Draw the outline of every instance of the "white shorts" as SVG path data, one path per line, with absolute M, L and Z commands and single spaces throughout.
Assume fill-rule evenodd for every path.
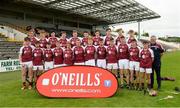
M 104 59 L 97 59 L 97 66 L 102 68 L 106 69 L 106 60 Z
M 48 70 L 53 68 L 53 63 L 54 65 L 53 61 L 49 62 L 45 62 L 44 67 L 45 65 L 45 70 Z
M 141 68 L 140 66 L 140 72 L 144 73 L 145 72 L 149 74 L 153 73 L 152 72 L 152 68 Z
M 140 65 L 140 63 L 135 61 L 130 61 L 129 64 L 129 69 L 132 70 L 139 71 Z
M 43 70 L 43 65 L 38 65 L 40 66 L 33 66 L 33 70 L 35 71 L 36 70 Z
M 85 63 L 83 62 L 79 63 L 74 63 L 74 65 L 85 65 Z
M 107 69 L 118 69 L 118 64 L 116 63 L 108 63 L 107 65 Z
M 85 61 L 85 65 L 90 66 L 95 66 L 95 60 L 93 59 L 91 60 Z
M 22 62 L 21 64 L 22 68 L 24 66 L 27 68 L 32 68 L 33 66 L 33 65 L 32 61 L 28 61 L 30 62 Z
M 118 61 L 119 67 L 119 69 L 129 69 L 129 60 L 127 59 L 122 59 Z
M 54 65 L 54 68 L 59 67 L 65 66 L 65 64 L 62 64 L 58 65 Z

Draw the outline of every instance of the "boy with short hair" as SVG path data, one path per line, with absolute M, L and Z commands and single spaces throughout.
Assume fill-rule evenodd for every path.
M 56 42 L 56 48 L 53 49 L 53 55 L 54 55 L 53 59 L 54 63 L 54 67 L 59 67 L 64 66 L 63 63 L 63 49 L 61 47 L 59 42 Z
M 23 82 L 21 90 L 22 88 L 22 90 L 26 89 L 26 76 L 28 70 L 29 81 L 30 81 L 28 88 L 28 89 L 32 89 L 33 74 L 32 67 L 33 66 L 32 61 L 32 52 L 34 48 L 31 44 L 30 42 L 30 38 L 26 37 L 25 36 L 23 45 L 20 49 L 19 56 L 20 63 L 22 67 L 21 72 L 22 70 L 22 82 Z
M 124 86 L 124 81 L 123 83 L 124 75 L 126 76 L 127 88 L 129 88 L 129 70 L 128 72 L 129 66 L 129 48 L 127 44 L 126 43 L 125 37 L 123 36 L 121 37 L 120 38 L 120 42 L 118 46 L 118 61 L 120 72 L 120 83 L 121 81 L 120 86 L 122 89 Z
M 134 87 L 137 88 L 139 87 L 139 68 L 140 68 L 139 64 L 140 66 L 139 61 L 139 57 L 140 49 L 137 45 L 137 41 L 135 39 L 131 41 L 131 45 L 129 49 L 129 55 L 130 53 L 129 59 L 129 63 L 130 77 L 130 89 L 134 89 Z M 135 70 L 135 75 L 136 79 L 134 81 L 134 72 Z
M 35 44 L 35 48 L 32 53 L 33 57 L 33 65 L 34 77 L 34 81 L 36 85 L 37 78 L 41 75 L 44 70 L 43 65 L 43 51 L 40 47 L 40 43 L 38 40 Z
M 85 64 L 84 61 L 85 63 L 84 52 L 84 47 L 81 46 L 81 41 L 79 40 L 76 41 L 76 46 L 73 47 L 74 59 L 74 65 L 84 65 Z
M 149 43 L 148 41 L 144 41 L 143 44 L 143 48 L 140 52 L 140 89 L 142 89 L 142 83 L 146 84 L 147 84 L 147 88 L 150 89 L 151 89 L 151 81 L 150 77 L 152 72 L 152 64 L 154 59 L 154 55 L 153 52 L 149 47 Z M 145 73 L 145 78 L 144 76 Z M 144 82 L 145 80 L 145 83 Z
M 96 49 L 93 45 L 93 40 L 90 38 L 88 38 L 88 44 L 85 48 L 85 65 L 94 66 L 95 66 L 95 59 Z
M 117 54 L 118 54 L 116 46 L 114 44 L 114 39 L 112 38 L 110 38 L 110 43 L 106 50 L 107 50 L 107 57 L 106 55 L 107 63 L 107 69 L 113 73 L 113 74 L 117 76 L 117 72 L 118 66 L 117 62 L 118 62 L 117 58 Z
M 48 48 L 44 49 L 44 57 L 45 65 L 44 63 L 45 70 L 48 70 L 53 68 L 54 67 L 53 64 L 54 66 L 53 61 L 53 52 L 51 48 L 51 44 L 48 42 L 46 46 Z
M 99 41 L 99 46 L 97 48 L 97 66 L 102 68 L 106 69 L 106 46 L 105 48 L 104 43 L 102 37 Z

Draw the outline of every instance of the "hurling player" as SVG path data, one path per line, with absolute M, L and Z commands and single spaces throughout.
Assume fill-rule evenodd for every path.
M 63 53 L 64 63 L 65 66 L 73 65 L 73 50 L 71 48 L 71 43 L 69 42 L 66 43 L 66 48 L 65 48 Z
M 54 66 L 53 61 L 53 52 L 51 48 L 51 44 L 49 43 L 47 43 L 46 47 L 48 48 L 44 49 L 44 59 L 45 63 L 44 64 L 45 70 L 48 70 L 53 68 L 54 67 L 53 64 Z
M 28 70 L 29 82 L 30 82 L 28 88 L 31 89 L 32 89 L 33 74 L 32 67 L 33 66 L 32 61 L 32 56 L 33 58 L 32 53 L 32 52 L 34 48 L 35 47 L 31 46 L 30 42 L 30 38 L 26 37 L 25 39 L 24 37 L 24 42 L 22 47 L 20 48 L 19 57 L 20 63 L 22 67 L 21 72 L 22 70 L 22 80 L 23 84 L 21 89 L 23 90 L 26 89 L 26 76 Z
M 123 80 L 124 78 L 124 74 L 126 77 L 127 86 L 129 89 L 129 70 L 128 72 L 129 66 L 129 48 L 127 44 L 126 43 L 125 37 L 123 36 L 120 37 L 120 42 L 118 46 L 118 61 L 120 72 L 120 82 L 121 80 L 120 87 L 123 88 L 124 86 Z
M 63 61 L 63 49 L 61 47 L 59 42 L 56 42 L 56 48 L 53 49 L 53 56 L 54 54 L 53 59 L 54 63 L 54 67 L 59 67 L 64 66 Z
M 152 64 L 154 59 L 154 55 L 153 51 L 149 48 L 149 42 L 145 41 L 143 43 L 143 48 L 140 52 L 140 89 L 142 89 L 142 83 L 146 84 L 147 84 L 148 90 L 149 89 L 151 89 L 151 81 L 150 76 L 152 72 Z M 143 74 L 145 73 L 145 78 Z M 145 83 L 144 82 L 145 80 Z M 147 83 L 146 82 L 147 80 Z
M 76 46 L 76 42 L 77 40 L 80 41 L 81 44 L 81 41 L 79 37 L 78 39 L 78 32 L 75 30 L 73 30 L 72 37 L 70 39 L 71 45 L 72 47 Z
M 130 60 L 129 64 L 130 76 L 130 81 L 131 85 L 130 83 L 130 89 L 133 89 L 134 87 L 138 88 L 139 80 L 139 68 L 140 68 L 139 64 L 140 66 L 139 61 L 139 57 L 140 49 L 137 45 L 137 41 L 134 39 L 135 40 L 131 40 L 131 45 L 129 49 L 129 55 L 130 53 L 129 62 Z M 136 79 L 134 81 L 134 70 L 135 72 Z
M 124 34 L 123 28 L 122 30 L 121 28 L 117 30 L 118 34 L 118 35 L 115 41 L 115 44 L 118 45 L 120 44 L 120 41 L 121 37 L 124 37 L 123 32 Z
M 59 40 L 60 44 L 61 47 L 65 48 L 66 46 L 66 44 L 68 40 L 66 37 L 66 33 L 67 32 L 63 31 L 61 32 L 61 36 Z
M 83 36 L 84 36 L 82 40 L 82 45 L 85 46 L 88 44 L 89 33 L 86 31 L 84 31 Z
M 36 84 L 37 79 L 42 73 L 44 69 L 43 68 L 43 63 L 44 65 L 43 60 L 43 51 L 40 47 L 40 43 L 38 40 L 35 44 L 35 48 L 32 53 L 33 59 L 33 65 L 34 77 L 34 81 Z
M 51 45 L 51 48 L 55 48 L 56 47 L 56 43 L 58 40 L 54 31 L 53 33 L 52 31 L 51 36 L 52 37 L 49 37 L 48 41 Z
M 84 65 L 85 64 L 85 60 L 84 56 L 85 52 L 84 51 L 84 47 L 81 46 L 81 41 L 80 40 L 76 40 L 76 46 L 73 47 L 74 59 L 74 65 Z
M 40 44 L 40 48 L 44 48 L 42 49 L 46 48 L 46 44 L 48 43 L 48 39 L 46 39 L 45 34 L 46 33 L 41 33 L 40 36 L 40 41 L 39 39 Z
M 93 41 L 92 38 L 88 38 L 88 44 L 85 48 L 85 65 L 95 66 L 95 59 L 96 49 L 93 45 Z
M 117 54 L 118 54 L 116 46 L 114 44 L 114 39 L 112 38 L 111 37 L 109 43 L 110 41 L 110 43 L 106 50 L 107 52 L 106 58 L 107 62 L 107 69 L 113 73 L 113 74 L 117 76 L 117 71 L 118 67 L 117 60 L 118 62 L 117 58 Z
M 106 46 L 105 48 L 103 40 L 101 37 L 99 41 L 99 46 L 97 48 L 97 52 L 96 50 L 97 54 L 97 66 L 102 68 L 106 69 Z
M 127 40 L 128 47 L 129 46 L 131 46 L 131 42 L 134 40 L 138 41 L 137 40 L 135 37 L 135 32 L 133 30 L 129 30 L 129 33 L 128 31 L 129 36 Z
M 109 28 L 107 29 L 106 30 L 106 36 L 104 38 L 104 42 L 105 46 L 109 46 L 110 44 L 111 38 L 113 38 L 111 34 L 111 29 Z
M 98 30 L 95 31 L 95 36 L 93 38 L 93 45 L 98 46 L 99 45 L 99 41 L 102 40 L 101 36 L 100 35 L 100 31 Z

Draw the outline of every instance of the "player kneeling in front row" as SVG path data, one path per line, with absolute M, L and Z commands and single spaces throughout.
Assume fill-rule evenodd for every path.
M 115 45 L 114 44 L 114 40 L 112 37 L 110 40 L 110 44 L 107 48 L 107 59 L 106 57 L 107 61 L 107 69 L 113 73 L 115 75 L 116 75 L 117 78 L 117 71 L 118 67 L 117 60 L 117 49 Z
M 88 44 L 85 48 L 85 65 L 91 66 L 95 66 L 95 59 L 96 49 L 93 45 L 93 40 L 90 38 L 88 38 Z
M 47 43 L 46 46 L 47 47 L 44 51 L 44 59 L 45 63 L 44 64 L 45 70 L 47 70 L 52 69 L 54 64 L 53 63 L 53 52 L 51 48 L 51 44 L 49 43 Z
M 33 59 L 33 65 L 34 79 L 35 85 L 37 80 L 37 79 L 43 72 L 44 71 L 43 66 L 43 51 L 40 47 L 40 43 L 38 40 L 35 44 L 35 48 L 32 53 Z
M 143 43 L 143 48 L 140 52 L 140 77 L 141 75 L 140 80 L 140 88 L 142 88 L 142 83 L 147 84 L 148 90 L 151 88 L 151 83 L 150 85 L 151 81 L 150 76 L 152 72 L 152 63 L 154 59 L 154 55 L 153 52 L 149 47 L 149 42 L 145 41 Z
M 19 57 L 20 63 L 22 67 L 21 72 L 22 70 L 22 79 L 23 85 L 21 89 L 23 90 L 26 89 L 26 76 L 28 70 L 29 84 L 28 88 L 31 89 L 32 89 L 33 74 L 32 67 L 33 66 L 32 63 L 32 51 L 34 48 L 34 47 L 30 45 L 30 38 L 26 37 L 25 39 L 24 37 L 24 42 L 22 47 L 20 48 Z
M 123 36 L 121 37 L 120 38 L 120 43 L 118 47 L 118 57 L 119 61 L 118 61 L 120 72 L 120 87 L 123 88 L 124 86 L 124 79 L 123 81 L 125 75 L 126 79 L 126 83 L 127 83 L 126 87 L 129 88 L 129 70 L 128 72 L 129 66 L 129 49 L 127 43 L 126 45 L 125 37 Z
M 129 49 L 129 55 L 130 53 L 129 60 L 130 60 L 129 63 L 130 77 L 130 89 L 135 89 L 133 88 L 138 89 L 139 87 L 139 68 L 140 68 L 139 64 L 140 66 L 139 61 L 139 57 L 140 49 L 137 45 L 137 41 L 134 39 L 133 41 L 132 39 L 131 45 Z M 135 70 L 135 74 L 134 76 L 134 72 Z M 134 77 L 135 75 L 135 79 Z

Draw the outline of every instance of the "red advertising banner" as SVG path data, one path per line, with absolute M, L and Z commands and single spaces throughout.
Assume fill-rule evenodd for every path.
M 50 70 L 46 72 L 38 78 L 38 80 L 36 86 L 37 89 L 40 94 L 47 97 L 58 98 L 62 97 L 75 98 L 102 98 L 109 97 L 113 96 L 116 92 L 118 87 L 118 82 L 116 78 L 112 73 L 107 70 L 101 68 L 90 66 L 68 66 L 64 67 L 56 68 Z

